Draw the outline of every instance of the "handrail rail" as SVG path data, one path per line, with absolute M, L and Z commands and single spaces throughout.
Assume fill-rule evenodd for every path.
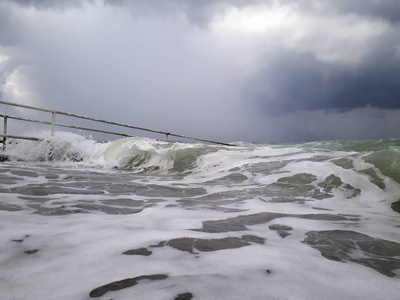
M 27 140 L 38 141 L 42 140 L 43 139 L 33 137 L 19 136 L 15 135 L 1 134 L 0 133 L 0 137 L 6 138 L 23 139 Z
M 55 124 L 55 116 L 56 114 L 93 121 L 127 128 L 145 131 L 154 133 L 163 134 L 166 136 L 166 140 L 168 141 L 168 137 L 172 136 L 192 140 L 210 143 L 228 146 L 234 146 L 234 145 L 227 143 L 204 139 L 173 133 L 151 129 L 110 121 L 88 117 L 86 116 L 69 113 L 64 112 L 56 110 L 53 110 L 26 105 L 8 102 L 0 100 L 0 104 L 8 105 L 13 106 L 25 108 L 39 111 L 48 112 L 52 113 L 52 122 L 38 121 L 44 124 L 51 124 L 52 135 L 54 131 L 54 126 L 67 127 L 77 129 L 87 130 L 106 133 L 110 134 L 123 135 L 118 133 L 106 132 L 100 131 L 96 129 L 83 128 L 76 128 L 76 126 L 67 125 L 63 124 Z M 2 115 L 5 120 L 9 116 Z M 5 141 L 3 138 L 3 144 Z M 16 117 L 12 117 L 15 119 Z
M 127 137 L 133 137 L 133 135 L 126 134 L 122 133 L 107 131 L 97 129 L 82 127 L 58 123 L 54 123 L 54 126 L 81 130 L 90 131 L 96 132 L 109 134 Z M 52 124 L 51 122 L 38 120 L 24 118 L 7 115 L 0 114 L 0 117 L 24 121 L 49 125 L 53 125 Z

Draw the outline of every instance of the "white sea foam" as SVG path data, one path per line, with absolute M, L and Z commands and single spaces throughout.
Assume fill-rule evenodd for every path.
M 400 264 L 398 257 L 391 255 L 384 244 L 373 244 L 383 240 L 391 247 L 400 247 L 400 217 L 390 206 L 397 200 L 400 186 L 395 177 L 389 177 L 386 164 L 380 164 L 379 152 L 333 151 L 298 146 L 256 145 L 241 143 L 236 147 L 212 146 L 199 144 L 169 143 L 143 138 L 128 138 L 102 143 L 70 133 L 57 133 L 55 137 L 42 142 L 22 141 L 7 146 L 11 161 L 0 164 L 0 299 L 69 299 L 90 299 L 89 294 L 93 289 L 115 281 L 146 275 L 165 274 L 169 277 L 163 280 L 141 280 L 137 285 L 116 291 L 110 291 L 98 299 L 175 299 L 177 295 L 189 292 L 197 299 L 395 299 L 400 295 L 399 271 L 394 269 L 390 278 L 388 268 L 370 267 L 355 260 L 386 260 Z M 345 263 L 322 256 L 321 251 L 304 241 L 310 232 L 342 232 L 349 235 L 348 240 L 333 240 L 325 249 L 342 246 L 329 255 L 340 255 Z M 171 241 L 184 238 L 204 240 L 206 246 L 191 249 L 192 253 L 172 247 Z M 247 234 L 248 245 L 237 249 L 224 244 L 228 249 L 213 249 L 212 241 L 231 238 L 244 242 Z M 125 250 L 145 248 L 152 252 L 150 256 L 124 255 Z M 373 254 L 362 248 L 351 234 L 363 234 Z M 285 239 L 271 225 L 291 226 Z M 359 245 L 347 252 L 346 245 Z

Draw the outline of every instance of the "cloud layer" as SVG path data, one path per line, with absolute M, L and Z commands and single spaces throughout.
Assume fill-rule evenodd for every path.
M 11 1 L 0 1 L 0 98 L 7 101 L 30 104 L 168 131 L 211 139 L 274 142 L 337 139 L 363 139 L 400 137 L 400 13 L 394 1 L 298 1 L 242 1 L 193 1 L 175 0 L 167 1 L 78 1 L 15 0 Z

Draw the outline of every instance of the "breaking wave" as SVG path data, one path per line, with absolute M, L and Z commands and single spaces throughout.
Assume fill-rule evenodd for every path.
M 80 135 L 66 132 L 57 132 L 54 137 L 49 138 L 47 131 L 39 134 L 42 140 L 38 142 L 19 140 L 7 145 L 4 154 L 8 156 L 10 160 L 18 160 L 86 167 L 114 168 L 132 171 L 136 173 L 151 172 L 168 172 L 179 173 L 183 175 L 194 173 L 217 177 L 226 176 L 233 173 L 239 173 L 244 176 L 249 176 L 249 172 L 255 174 L 273 172 L 289 162 L 301 162 L 305 160 L 316 161 L 329 161 L 345 169 L 352 170 L 360 169 L 374 181 L 385 181 L 381 178 L 386 176 L 400 183 L 400 140 L 394 139 L 371 141 L 335 141 L 289 144 L 268 144 L 236 143 L 234 147 L 212 145 L 196 143 L 172 143 L 141 137 L 125 138 L 103 143 Z

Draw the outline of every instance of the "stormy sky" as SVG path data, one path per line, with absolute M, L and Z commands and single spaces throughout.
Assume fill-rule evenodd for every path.
M 400 2 L 396 0 L 263 0 L 86 0 L 0 0 L 0 99 L 6 101 L 43 107 L 182 134 L 224 141 L 285 142 L 342 139 L 365 139 L 400 138 Z M 27 115 L 26 110 L 16 110 L 0 106 L 0 112 Z

